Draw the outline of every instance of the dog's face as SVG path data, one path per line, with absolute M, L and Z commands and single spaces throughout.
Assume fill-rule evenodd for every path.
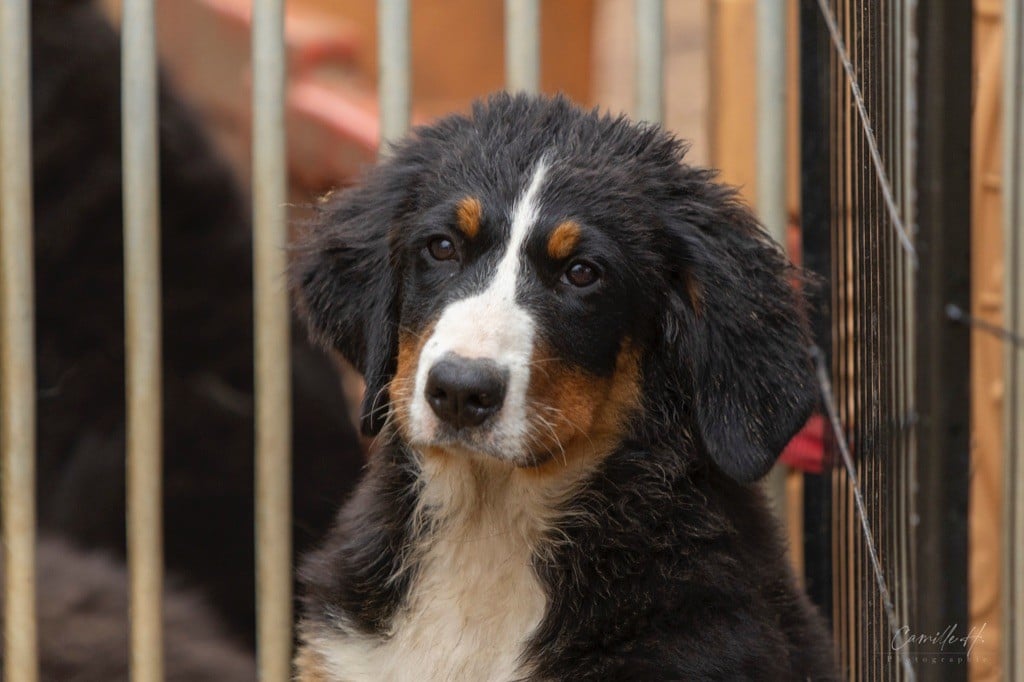
M 526 466 L 571 454 L 577 441 L 590 443 L 621 432 L 630 414 L 638 408 L 639 361 L 631 340 L 636 332 L 636 313 L 629 300 L 635 278 L 627 246 L 615 239 L 618 228 L 577 190 L 589 184 L 577 176 L 580 168 L 542 155 L 507 175 L 448 177 L 437 204 L 414 218 L 399 245 L 403 276 L 399 321 L 397 372 L 390 383 L 391 410 L 404 437 L 415 446 L 473 451 Z
M 680 145 L 661 131 L 583 112 L 563 101 L 499 96 L 475 108 L 472 117 L 455 116 L 417 132 L 359 186 L 326 203 L 297 268 L 299 292 L 314 333 L 347 356 L 367 377 L 363 430 L 376 434 L 390 418 L 402 438 L 418 449 L 500 459 L 525 468 L 608 447 L 637 429 L 688 430 L 699 435 L 709 456 L 727 473 L 745 481 L 762 474 L 813 406 L 805 331 L 785 274 L 785 262 L 729 191 L 713 183 L 711 173 L 682 166 Z

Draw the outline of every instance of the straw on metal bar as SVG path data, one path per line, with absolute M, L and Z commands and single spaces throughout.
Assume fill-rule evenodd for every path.
M 286 682 L 290 677 L 292 604 L 291 581 L 291 428 L 290 310 L 286 284 L 287 256 L 287 182 L 284 113 L 286 62 L 284 35 L 284 0 L 255 0 L 253 11 L 252 65 L 253 69 L 253 174 L 256 430 L 256 514 L 257 638 L 259 679 L 266 682 Z
M 410 11 L 409 0 L 378 0 L 379 87 L 380 119 L 380 135 L 382 143 L 400 138 L 409 127 L 411 105 L 410 56 Z
M 635 0 L 636 70 L 635 113 L 637 119 L 659 124 L 663 119 L 664 106 L 663 85 L 664 43 L 664 0 Z
M 162 409 L 161 360 L 157 72 L 153 0 L 126 0 L 123 5 L 122 46 L 122 146 L 123 162 L 127 431 L 127 496 L 128 560 L 130 572 L 131 668 L 133 681 L 156 682 L 163 679 L 162 628 L 162 529 L 161 510 Z
M 540 50 L 539 46 L 540 32 L 539 0 L 505 0 L 505 53 L 506 87 L 509 91 L 538 92 L 540 79 Z
M 29 63 L 29 0 L 6 0 L 0 4 L 0 118 L 0 420 L 0 448 L 2 452 L 2 493 L 4 585 L 4 633 L 3 676 L 10 682 L 35 682 L 39 675 L 35 599 L 35 403 L 31 159 Z

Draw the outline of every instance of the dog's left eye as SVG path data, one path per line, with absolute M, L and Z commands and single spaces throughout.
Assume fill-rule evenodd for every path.
M 580 288 L 588 287 L 596 283 L 600 276 L 598 269 L 593 265 L 584 261 L 575 261 L 566 269 L 563 279 L 574 286 Z
M 433 259 L 440 261 L 454 260 L 458 258 L 457 250 L 452 240 L 445 237 L 437 237 L 430 240 L 427 245 L 427 251 Z

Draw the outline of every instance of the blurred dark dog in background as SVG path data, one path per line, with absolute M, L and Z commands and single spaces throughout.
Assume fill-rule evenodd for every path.
M 64 538 L 77 546 L 123 555 L 125 540 L 125 423 L 119 36 L 99 10 L 86 0 L 36 0 L 32 6 L 32 106 L 39 423 L 38 460 L 39 516 L 42 533 Z M 162 235 L 165 559 L 170 572 L 207 599 L 235 636 L 251 646 L 254 620 L 253 513 L 253 318 L 250 221 L 245 193 L 202 131 L 200 122 L 163 82 L 160 91 L 160 175 Z M 294 544 L 297 555 L 321 537 L 362 467 L 362 452 L 331 360 L 296 335 L 292 356 L 294 389 Z M 53 588 L 43 574 L 39 600 L 45 604 Z
M 39 543 L 37 556 L 38 582 L 42 591 L 38 612 L 40 639 L 40 676 L 43 681 L 77 682 L 106 682 L 130 679 L 129 651 L 127 575 L 124 564 L 104 554 L 82 551 L 61 540 L 43 538 Z M 204 599 L 196 594 L 168 585 L 164 592 L 164 671 L 167 682 L 250 682 L 257 678 L 252 654 L 229 638 Z

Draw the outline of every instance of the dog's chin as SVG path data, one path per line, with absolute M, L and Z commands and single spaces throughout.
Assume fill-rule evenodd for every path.
M 458 457 L 490 464 L 527 469 L 539 466 L 551 459 L 551 455 L 544 453 L 530 453 L 516 439 L 503 439 L 487 430 L 482 431 L 470 430 L 458 430 L 442 425 L 436 425 L 427 433 L 413 433 L 409 439 L 411 445 L 417 450 L 430 456 L 449 457 Z

